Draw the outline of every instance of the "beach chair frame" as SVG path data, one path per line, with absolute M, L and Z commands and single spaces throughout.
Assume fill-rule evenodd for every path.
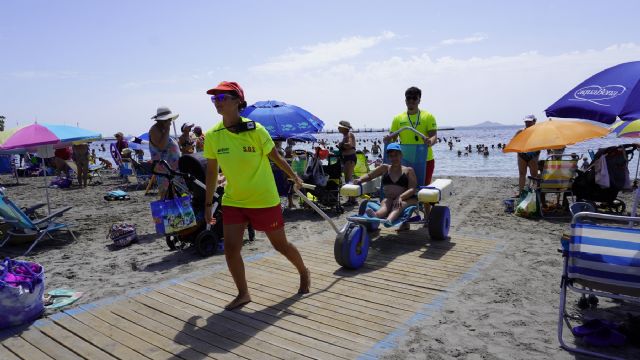
M 532 188 L 535 189 L 538 202 L 540 204 L 538 212 L 541 217 L 570 217 L 569 204 L 564 202 L 571 198 L 575 203 L 575 197 L 572 191 L 572 184 L 577 172 L 580 157 L 574 154 L 553 154 L 548 156 L 544 163 L 541 176 L 537 177 L 530 176 L 528 177 L 533 184 Z M 557 206 L 561 206 L 561 200 L 567 210 L 566 215 L 556 216 L 545 216 L 543 209 L 545 204 L 542 199 L 542 194 L 558 194 Z
M 35 237 L 35 239 L 27 250 L 21 256 L 26 256 L 45 235 L 52 239 L 51 233 L 58 230 L 66 229 L 75 241 L 78 240 L 71 229 L 69 224 L 56 222 L 54 221 L 73 207 L 66 207 L 53 212 L 42 218 L 33 220 L 20 208 L 8 198 L 0 190 L 0 215 L 6 223 L 10 224 L 12 228 L 8 230 L 6 235 L 0 244 L 0 248 L 4 246 L 12 237 Z
M 586 295 L 592 295 L 625 301 L 640 305 L 640 265 L 636 256 L 640 250 L 640 217 L 634 217 L 585 212 L 580 212 L 573 217 L 571 223 L 572 231 L 568 246 L 563 249 L 564 264 L 562 274 L 557 336 L 561 347 L 568 351 L 591 356 L 595 356 L 610 359 L 620 359 L 617 357 L 590 350 L 570 346 L 563 340 L 563 332 L 565 324 L 573 332 L 569 314 L 566 312 L 567 290 Z M 617 226 L 610 225 L 611 223 L 621 223 Z M 604 221 L 608 224 L 597 224 Z

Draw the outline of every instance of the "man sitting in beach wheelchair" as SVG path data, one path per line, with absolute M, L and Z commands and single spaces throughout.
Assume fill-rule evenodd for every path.
M 426 187 L 424 183 L 427 151 L 427 144 L 403 144 L 391 143 L 386 146 L 384 164 L 352 184 L 344 185 L 341 189 L 341 196 L 360 196 L 368 192 L 371 180 L 376 177 L 385 176 L 381 190 L 381 202 L 366 200 L 361 203 L 358 214 L 347 217 L 348 222 L 338 234 L 334 248 L 334 254 L 338 263 L 343 266 L 356 269 L 363 265 L 368 252 L 369 242 L 368 232 L 376 231 L 381 223 L 386 227 L 400 226 L 403 230 L 409 229 L 409 224 L 420 224 L 428 228 L 429 238 L 433 240 L 442 240 L 447 239 L 450 226 L 450 212 L 448 207 L 437 204 L 451 195 L 453 188 L 451 179 L 437 179 Z M 403 131 L 412 131 L 418 136 L 426 140 L 426 137 L 412 127 L 404 127 L 390 135 L 396 135 Z M 432 206 L 428 216 L 422 219 L 421 213 L 427 205 Z

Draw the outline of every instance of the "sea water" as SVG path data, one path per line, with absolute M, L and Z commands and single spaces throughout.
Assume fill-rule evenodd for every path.
M 434 176 L 444 176 L 448 175 L 482 177 L 518 177 L 517 158 L 516 153 L 503 153 L 501 149 L 496 148 L 498 144 L 507 144 L 521 127 L 515 126 L 502 126 L 500 127 L 472 127 L 456 128 L 452 130 L 438 130 L 438 136 L 442 141 L 436 144 L 433 148 L 436 164 Z M 588 151 L 610 146 L 635 142 L 639 142 L 638 139 L 631 139 L 615 138 L 612 134 L 605 138 L 594 139 L 568 146 L 564 154 L 575 153 L 581 157 L 589 158 Z M 354 134 L 356 138 L 358 150 L 371 149 L 374 140 L 381 141 L 386 132 L 359 132 Z M 96 155 L 112 161 L 108 146 L 114 141 L 103 141 L 91 143 L 91 149 L 96 149 Z M 324 133 L 315 135 L 318 140 L 325 140 L 328 146 L 333 146 L 342 139 L 342 135 L 338 133 Z M 634 152 L 634 158 L 629 166 L 632 178 L 636 176 L 638 152 Z M 300 149 L 311 150 L 318 143 L 297 143 L 293 149 Z M 484 144 L 489 149 L 489 156 L 477 152 L 475 147 L 480 144 Z M 145 161 L 150 158 L 148 144 L 143 143 L 144 157 Z M 547 155 L 546 151 L 542 151 L 539 159 L 544 159 Z M 472 146 L 472 151 L 466 155 L 465 147 Z M 106 151 L 102 152 L 99 147 L 102 142 L 105 146 Z M 451 138 L 453 145 L 451 151 L 447 143 Z M 369 153 L 368 157 L 370 161 L 376 160 L 374 156 Z M 458 149 L 463 153 L 458 157 Z

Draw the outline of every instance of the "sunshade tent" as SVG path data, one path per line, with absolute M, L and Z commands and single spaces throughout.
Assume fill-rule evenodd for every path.
M 560 149 L 573 144 L 586 140 L 605 136 L 609 133 L 609 129 L 587 122 L 564 120 L 549 120 L 538 123 L 525 129 L 512 138 L 510 142 L 504 147 L 503 152 L 529 152 L 548 149 Z
M 92 141 L 100 140 L 102 137 L 100 133 L 76 127 L 66 125 L 50 124 L 39 124 L 35 123 L 16 129 L 8 130 L 12 132 L 0 145 L 0 151 L 17 151 L 22 152 L 31 151 L 40 153 L 44 167 L 44 154 L 49 155 L 46 157 L 52 157 L 53 149 L 80 143 L 84 143 Z M 48 210 L 50 211 L 50 202 L 48 192 L 46 171 L 44 178 Z
M 545 110 L 547 117 L 584 119 L 609 124 L 614 123 L 617 118 L 628 121 L 640 118 L 640 60 L 617 65 L 602 71 L 592 76 L 578 85 Z
M 284 140 L 302 134 L 308 134 L 321 132 L 324 125 L 324 122 L 314 115 L 307 111 L 297 106 L 278 101 L 271 100 L 267 101 L 260 101 L 247 107 L 241 112 L 241 116 L 251 119 L 263 125 L 274 140 Z

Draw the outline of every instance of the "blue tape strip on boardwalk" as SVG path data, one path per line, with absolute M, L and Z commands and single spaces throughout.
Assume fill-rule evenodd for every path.
M 373 358 L 379 358 L 383 353 L 396 348 L 400 338 L 404 337 L 409 328 L 428 318 L 435 312 L 441 310 L 449 296 L 449 294 L 453 292 L 478 276 L 481 270 L 482 270 L 495 260 L 496 254 L 502 251 L 504 247 L 504 243 L 499 243 L 491 253 L 484 256 L 472 267 L 452 284 L 445 289 L 442 293 L 438 295 L 428 304 L 424 304 L 420 310 L 408 320 L 394 331 L 370 348 L 367 352 L 362 354 L 358 359 L 363 360 Z

